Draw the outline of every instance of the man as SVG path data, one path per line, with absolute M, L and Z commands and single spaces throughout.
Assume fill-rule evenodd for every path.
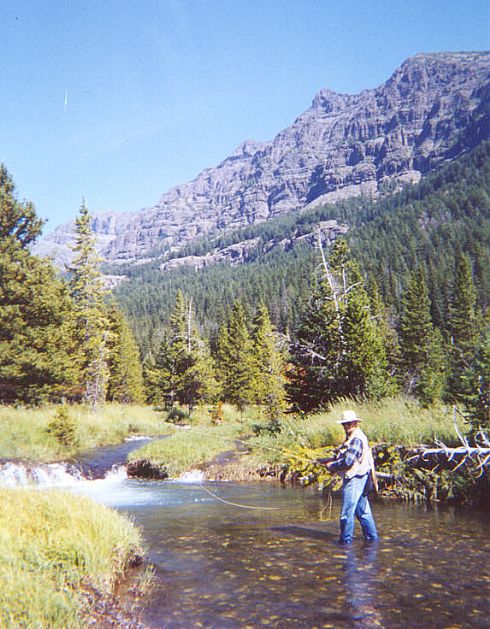
M 354 411 L 348 410 L 343 412 L 341 419 L 338 423 L 342 424 L 346 436 L 345 440 L 340 448 L 336 460 L 324 463 L 329 471 L 340 473 L 344 479 L 342 490 L 342 503 L 340 519 L 340 536 L 339 543 L 343 545 L 351 545 L 354 532 L 354 515 L 359 520 L 365 540 L 371 542 L 379 538 L 367 495 L 372 483 L 376 483 L 372 453 L 366 436 L 359 427 L 361 420 Z

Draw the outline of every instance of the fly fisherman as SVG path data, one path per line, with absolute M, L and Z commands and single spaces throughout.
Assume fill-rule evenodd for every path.
M 329 471 L 340 473 L 344 479 L 342 489 L 342 504 L 340 518 L 340 536 L 339 543 L 343 545 L 351 545 L 354 532 L 354 515 L 359 520 L 365 540 L 371 542 L 379 539 L 367 495 L 369 490 L 376 482 L 372 453 L 366 436 L 359 427 L 361 420 L 354 411 L 348 410 L 343 412 L 342 416 L 339 422 L 343 426 L 346 437 L 338 452 L 337 457 L 333 460 L 319 460 Z

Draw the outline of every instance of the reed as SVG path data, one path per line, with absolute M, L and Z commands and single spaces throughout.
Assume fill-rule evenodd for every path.
M 124 405 L 111 403 L 101 407 L 93 414 L 86 405 L 47 406 L 38 408 L 16 408 L 8 406 L 0 406 L 0 457 L 27 459 L 39 461 L 53 461 L 71 457 L 78 451 L 101 445 L 108 445 L 123 441 L 125 437 L 136 434 L 152 435 L 163 434 L 174 429 L 165 422 L 165 415 L 148 406 Z M 65 409 L 74 425 L 74 442 L 65 444 L 56 437 L 56 432 L 48 429 L 56 419 L 60 408 Z
M 110 595 L 117 580 L 123 576 L 128 565 L 142 553 L 140 533 L 131 522 L 115 512 L 88 499 L 60 492 L 44 492 L 33 490 L 0 490 L 0 627 L 30 627 L 73 628 L 87 626 L 95 593 L 98 599 Z

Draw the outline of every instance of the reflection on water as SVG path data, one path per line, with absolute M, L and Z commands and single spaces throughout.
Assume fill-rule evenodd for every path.
M 276 484 L 236 485 L 229 483 L 214 483 L 209 486 L 220 497 L 246 505 L 277 507 L 276 511 L 242 509 L 217 502 L 197 484 L 121 479 L 119 488 L 100 485 L 92 494 L 100 500 L 124 510 L 142 527 L 157 574 L 158 585 L 148 606 L 145 620 L 150 627 L 172 629 L 202 627 L 225 629 L 249 627 L 360 628 L 380 627 L 463 628 L 489 628 L 489 523 L 483 514 L 460 513 L 450 509 L 431 510 L 402 504 L 374 503 L 375 517 L 383 538 L 379 544 L 367 545 L 358 537 L 350 550 L 337 546 L 339 505 L 335 501 L 330 520 L 320 519 L 327 513 L 322 498 L 315 491 L 298 488 L 282 488 Z

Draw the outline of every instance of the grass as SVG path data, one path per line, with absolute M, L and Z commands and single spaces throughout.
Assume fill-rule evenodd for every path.
M 329 412 L 313 415 L 305 418 L 287 417 L 281 421 L 281 432 L 276 435 L 262 434 L 252 440 L 255 445 L 256 457 L 261 449 L 268 452 L 267 459 L 271 462 L 279 462 L 285 459 L 281 450 L 293 449 L 298 446 L 314 449 L 339 444 L 344 440 L 344 431 L 337 421 L 343 410 L 353 409 L 363 421 L 361 426 L 372 444 L 381 443 L 406 446 L 424 444 L 433 444 L 437 438 L 450 446 L 458 440 L 453 423 L 451 410 L 440 405 L 429 408 L 423 408 L 416 402 L 407 398 L 390 398 L 377 402 L 365 402 L 361 403 L 351 400 L 345 400 L 334 405 Z M 278 448 L 275 452 L 267 448 Z
M 164 434 L 173 430 L 171 426 L 165 423 L 165 415 L 147 406 L 107 404 L 94 413 L 85 405 L 64 406 L 74 427 L 74 442 L 63 443 L 52 432 L 48 432 L 48 426 L 55 420 L 60 407 L 55 405 L 38 408 L 16 408 L 8 406 L 0 406 L 0 457 L 26 459 L 40 461 L 54 461 L 72 456 L 78 451 L 98 446 L 119 443 L 126 437 L 134 434 L 153 435 Z
M 116 582 L 124 573 L 131 560 L 142 552 L 139 531 L 126 519 L 115 512 L 88 499 L 59 492 L 44 492 L 33 490 L 0 490 L 0 627 L 30 627 L 73 628 L 85 626 L 90 613 L 90 593 L 97 592 L 98 597 L 110 596 Z
M 282 419 L 280 432 L 272 434 L 256 409 L 249 409 L 241 416 L 229 406 L 224 406 L 225 420 L 222 424 L 211 425 L 206 412 L 201 409 L 200 415 L 194 415 L 192 424 L 188 430 L 179 432 L 166 440 L 149 444 L 131 453 L 130 460 L 148 459 L 155 465 L 165 468 L 170 476 L 174 477 L 201 464 L 209 462 L 222 452 L 234 449 L 236 439 L 246 442 L 255 464 L 278 464 L 286 461 L 290 453 L 299 448 L 315 449 L 340 444 L 344 438 L 343 428 L 336 422 L 344 409 L 353 409 L 363 420 L 362 426 L 371 443 L 388 443 L 392 445 L 404 445 L 433 444 L 437 438 L 449 445 L 457 441 L 451 411 L 441 405 L 426 409 L 413 400 L 401 397 L 375 402 L 359 402 L 347 400 L 337 403 L 330 411 L 306 417 L 288 416 Z
M 241 422 L 228 422 L 214 426 L 207 424 L 196 425 L 187 430 L 181 430 L 164 440 L 150 443 L 131 453 L 128 457 L 129 461 L 147 459 L 154 465 L 165 469 L 171 478 L 175 478 L 187 470 L 194 469 L 199 465 L 210 461 L 222 452 L 235 449 L 235 439 L 242 434 L 244 426 Z

